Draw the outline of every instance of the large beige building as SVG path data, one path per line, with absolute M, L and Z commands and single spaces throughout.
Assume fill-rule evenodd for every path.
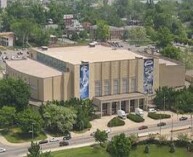
M 96 47 L 82 46 L 55 48 L 41 49 L 35 48 L 30 50 L 30 58 L 21 60 L 11 60 L 6 62 L 6 67 L 7 75 L 21 78 L 30 84 L 32 93 L 31 98 L 42 101 L 55 100 L 67 100 L 73 97 L 84 99 L 88 98 L 93 99 L 93 104 L 97 106 L 101 116 L 115 114 L 119 108 L 128 112 L 134 111 L 135 107 L 145 108 L 147 104 L 147 97 L 155 94 L 155 90 L 162 86 L 179 87 L 184 86 L 185 78 L 185 68 L 184 66 L 168 60 L 158 58 L 134 53 L 125 49 L 114 49 L 99 45 L 94 46 Z

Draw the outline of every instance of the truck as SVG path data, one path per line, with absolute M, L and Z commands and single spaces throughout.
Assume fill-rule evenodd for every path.
M 135 108 L 135 114 L 140 116 L 143 117 L 143 110 L 139 108 Z
M 125 119 L 126 118 L 126 114 L 125 111 L 121 110 L 119 110 L 117 111 L 118 117 Z

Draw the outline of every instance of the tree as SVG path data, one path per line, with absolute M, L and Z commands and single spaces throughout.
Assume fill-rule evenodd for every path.
M 128 30 L 125 30 L 123 34 L 123 40 L 125 41 L 129 38 L 129 34 Z
M 7 78 L 5 79 L 0 80 L 0 107 L 7 106 L 11 106 L 15 107 L 17 111 L 21 111 L 25 109 L 27 107 L 30 96 L 30 88 L 24 81 L 20 79 Z
M 100 131 L 98 128 L 94 135 L 95 141 L 100 143 L 101 147 L 102 145 L 103 144 L 107 141 L 108 137 L 108 135 L 104 129 L 104 131 Z
M 175 151 L 175 146 L 173 142 L 172 142 L 170 146 L 170 153 L 174 153 Z
M 163 49 L 160 53 L 164 56 L 169 58 L 179 60 L 180 58 L 180 54 L 182 53 L 180 49 L 170 45 L 169 45 Z
M 107 150 L 112 156 L 117 157 L 128 157 L 130 153 L 131 147 L 131 142 L 129 137 L 126 137 L 124 133 L 122 133 L 119 135 L 114 136 L 110 142 L 109 142 L 107 146 Z
M 167 27 L 163 27 L 159 29 L 158 30 L 157 37 L 156 41 L 157 39 L 157 46 L 163 48 L 170 44 L 171 44 L 172 39 L 172 35 L 170 31 Z
M 149 146 L 147 144 L 145 147 L 144 153 L 149 154 Z
M 64 133 L 67 130 L 71 130 L 76 121 L 76 112 L 72 108 L 62 107 L 64 106 L 59 106 L 52 104 L 51 104 L 43 107 L 43 116 L 42 114 L 45 124 L 45 126 L 48 130 L 53 131 L 60 133 Z
M 17 117 L 17 121 L 19 124 L 20 129 L 21 127 L 22 132 L 28 134 L 29 134 L 32 130 L 34 135 L 36 135 L 42 130 L 43 122 L 43 121 L 39 112 L 35 110 L 33 110 L 29 108 L 23 111 L 18 113 Z M 32 129 L 32 124 L 33 126 L 33 131 Z
M 109 33 L 109 27 L 106 23 L 105 21 L 101 20 L 100 20 L 98 21 L 97 22 L 96 37 L 96 38 L 101 40 L 102 41 L 106 41 L 110 34 Z
M 39 144 L 37 143 L 31 142 L 31 146 L 28 148 L 28 152 L 29 152 L 27 155 L 27 157 L 40 157 L 41 152 L 41 148 Z
M 1 110 L 0 108 L 0 124 L 1 126 L 9 128 L 15 121 L 16 114 L 16 110 L 15 107 L 3 106 Z
M 27 155 L 27 157 L 53 157 L 50 152 L 41 153 L 43 152 L 41 152 L 41 148 L 39 144 L 37 143 L 31 142 L 31 146 L 28 148 L 28 152 L 29 152 Z
M 144 28 L 142 27 L 134 27 L 136 28 L 131 28 L 129 31 L 129 39 L 135 43 L 138 44 L 146 39 L 146 32 Z

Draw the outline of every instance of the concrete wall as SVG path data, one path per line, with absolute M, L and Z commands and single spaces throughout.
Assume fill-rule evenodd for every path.
M 172 87 L 177 87 L 184 86 L 185 82 L 185 67 L 182 65 L 172 65 L 160 64 L 159 67 L 159 86 L 161 87 L 165 86 Z

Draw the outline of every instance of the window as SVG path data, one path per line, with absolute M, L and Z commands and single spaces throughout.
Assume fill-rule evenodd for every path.
M 131 92 L 136 92 L 136 78 L 134 77 L 132 78 L 131 79 Z
M 98 97 L 96 96 L 101 96 L 102 95 L 101 92 L 102 94 L 101 90 L 102 92 L 101 87 L 101 81 L 95 81 L 95 96 Z
M 122 81 L 122 93 L 128 93 L 129 92 L 128 83 L 128 78 L 123 78 Z
M 110 95 L 110 81 L 109 80 L 105 80 L 104 83 L 104 95 Z
M 113 81 L 113 94 L 118 94 L 119 92 L 119 81 L 120 80 L 116 79 Z

